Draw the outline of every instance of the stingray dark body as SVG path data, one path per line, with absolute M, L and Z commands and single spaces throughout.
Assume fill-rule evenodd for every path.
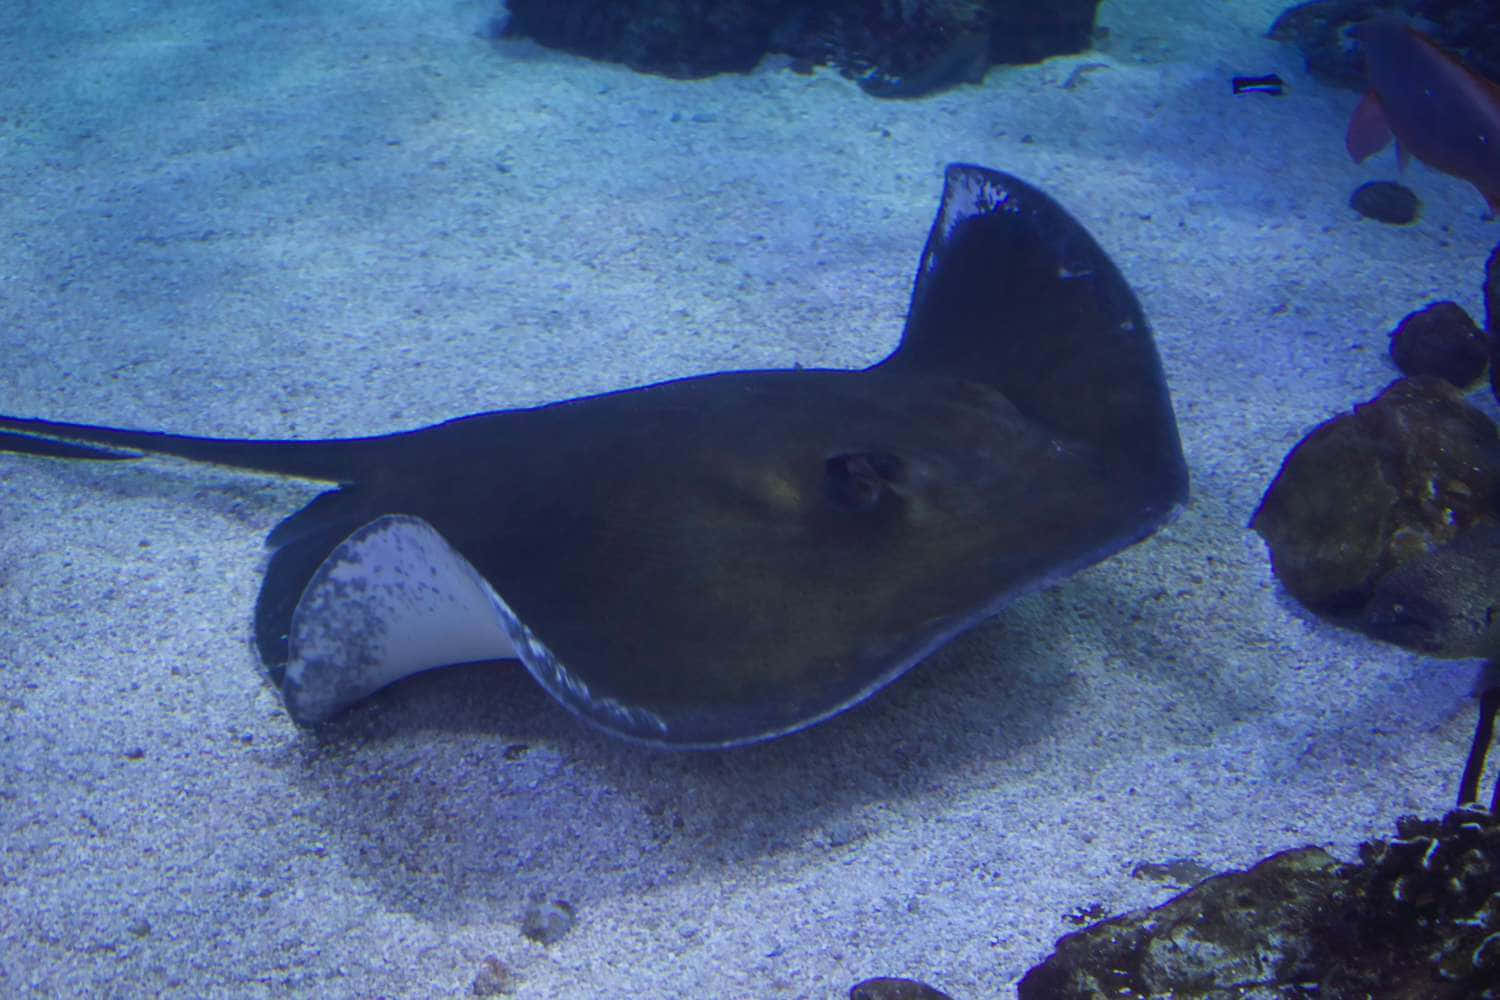
M 298 442 L 209 439 L 4 417 L 0 449 L 69 458 L 133 457 L 153 453 L 341 484 L 277 526 L 256 613 L 258 649 L 299 722 L 317 722 L 396 676 L 451 661 L 439 659 L 397 669 L 373 665 L 352 635 L 394 627 L 382 604 L 347 617 L 337 610 L 359 590 L 339 583 L 374 564 L 372 543 L 402 579 L 477 570 L 474 602 L 496 616 L 514 653 L 563 704 L 611 733 L 662 746 L 723 746 L 763 739 L 804 727 L 856 703 L 1024 591 L 1076 571 L 1150 534 L 1186 500 L 1187 479 L 1169 400 L 1148 326 L 1120 273 L 1081 226 L 1041 192 L 997 171 L 954 164 L 920 267 L 903 341 L 890 357 L 865 371 L 743 371 L 688 378 L 537 407 L 477 414 L 416 431 L 372 438 Z M 307 697 L 325 677 L 339 682 Z

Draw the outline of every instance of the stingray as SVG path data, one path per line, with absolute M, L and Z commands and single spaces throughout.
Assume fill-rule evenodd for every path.
M 1187 476 L 1169 396 L 1148 323 L 1121 273 L 1085 229 L 1047 195 L 1006 173 L 954 163 L 921 258 L 902 338 L 892 354 L 864 370 L 728 370 L 538 406 L 478 413 L 406 433 L 322 441 L 223 439 L 0 416 L 0 450 L 68 459 L 135 459 L 154 454 L 336 485 L 275 526 L 253 621 L 257 651 L 295 722 L 313 726 L 406 675 L 440 666 L 516 657 L 556 700 L 603 731 L 653 745 L 720 748 L 804 729 L 859 702 L 1026 591 L 1060 580 L 1148 536 L 1187 502 Z

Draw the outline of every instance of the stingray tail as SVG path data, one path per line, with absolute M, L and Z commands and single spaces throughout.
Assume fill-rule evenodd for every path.
M 125 460 L 141 458 L 146 454 L 164 455 L 223 466 L 328 482 L 351 482 L 360 478 L 381 438 L 299 441 L 208 438 L 47 420 L 0 416 L 0 452 L 89 460 Z

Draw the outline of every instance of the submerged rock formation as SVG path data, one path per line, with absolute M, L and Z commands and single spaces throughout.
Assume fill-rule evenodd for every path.
M 1318 426 L 1289 453 L 1250 523 L 1268 542 L 1274 572 L 1295 598 L 1312 609 L 1356 624 L 1382 579 L 1403 564 L 1437 550 L 1475 526 L 1500 525 L 1500 439 L 1492 422 L 1447 381 L 1431 376 L 1418 376 L 1396 381 L 1377 398 Z M 1451 655 L 1480 655 L 1466 650 Z

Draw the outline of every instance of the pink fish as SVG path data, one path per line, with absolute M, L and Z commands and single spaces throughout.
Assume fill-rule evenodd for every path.
M 1346 136 L 1346 149 L 1357 163 L 1386 147 L 1394 136 L 1402 167 L 1412 155 L 1434 168 L 1472 183 L 1485 198 L 1492 213 L 1500 214 L 1500 86 L 1466 68 L 1425 36 L 1393 17 L 1379 17 L 1360 23 L 1353 31 L 1364 49 L 1369 90 L 1353 114 Z

